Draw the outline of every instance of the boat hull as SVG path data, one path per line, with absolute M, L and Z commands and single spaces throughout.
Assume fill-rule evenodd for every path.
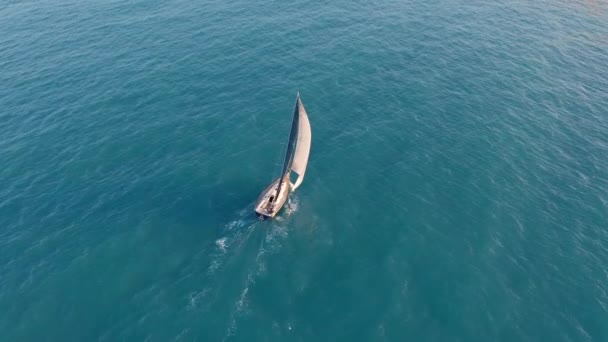
M 262 219 L 272 218 L 276 216 L 279 212 L 287 200 L 290 188 L 290 183 L 288 178 L 284 178 L 280 193 L 277 195 L 277 188 L 279 184 L 279 179 L 276 180 L 267 187 L 259 196 L 255 206 L 255 211 L 257 216 Z

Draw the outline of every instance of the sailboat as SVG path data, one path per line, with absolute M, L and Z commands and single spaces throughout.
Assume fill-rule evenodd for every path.
M 289 193 L 295 191 L 302 183 L 307 166 L 310 151 L 311 141 L 311 128 L 307 114 L 298 92 L 296 99 L 292 124 L 283 166 L 280 176 L 265 189 L 260 195 L 256 203 L 255 208 L 256 215 L 262 219 L 271 218 L 275 217 L 281 209 L 287 200 Z M 290 176 L 292 172 L 297 175 L 297 179 L 292 184 Z

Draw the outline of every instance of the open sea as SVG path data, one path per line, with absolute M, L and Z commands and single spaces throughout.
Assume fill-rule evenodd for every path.
M 4 0 L 0 5 L 0 341 L 408 341 L 608 341 L 608 3 L 604 0 L 443 0 L 310 1 L 249 0 Z M 312 125 L 312 148 L 305 180 L 276 220 L 257 221 L 252 208 L 259 193 L 281 172 L 296 92 L 300 91 Z

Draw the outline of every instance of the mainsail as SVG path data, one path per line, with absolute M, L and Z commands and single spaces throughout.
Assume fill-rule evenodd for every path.
M 311 129 L 307 114 L 298 93 L 294 110 L 294 115 L 290 134 L 284 163 L 280 179 L 282 180 L 293 170 L 298 176 L 295 183 L 290 185 L 293 192 L 302 182 L 307 165 L 310 150 L 311 140 Z M 279 182 L 278 193 L 280 192 L 283 182 Z

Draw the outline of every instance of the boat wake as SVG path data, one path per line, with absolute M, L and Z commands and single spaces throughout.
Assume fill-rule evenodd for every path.
M 276 216 L 273 220 L 277 222 L 286 222 L 293 213 L 297 212 L 299 205 L 299 200 L 295 195 L 291 195 L 288 199 L 285 205 L 285 207 L 283 213 Z
M 237 214 L 237 218 L 224 225 L 222 232 L 223 236 L 215 240 L 215 247 L 208 270 L 208 274 L 211 275 L 216 271 L 230 258 L 230 254 L 238 254 L 238 250 L 242 245 L 248 241 L 249 237 L 253 232 L 256 226 L 259 222 L 254 218 L 252 218 L 250 210 L 243 209 Z M 232 253 L 228 252 L 233 249 Z
M 288 224 L 289 216 L 298 209 L 298 201 L 295 199 L 288 202 L 285 212 L 276 219 L 264 221 L 260 221 L 252 215 L 250 208 L 240 211 L 235 219 L 224 225 L 221 232 L 221 236 L 214 240 L 206 272 L 205 283 L 207 287 L 191 297 L 190 307 L 207 312 L 214 312 L 216 308 L 224 310 L 228 304 L 228 319 L 224 340 L 234 336 L 238 328 L 238 322 L 249 315 L 249 297 L 255 282 L 266 274 L 268 261 L 280 253 L 282 244 L 288 235 Z M 234 286 L 225 286 L 225 284 L 234 284 Z
M 299 205 L 299 198 L 294 195 L 288 199 L 288 201 L 286 209 L 286 214 L 289 216 L 294 213 L 297 212 Z
M 255 282 L 266 274 L 268 261 L 280 253 L 282 245 L 288 235 L 288 224 L 290 215 L 298 210 L 298 199 L 294 197 L 287 202 L 285 211 L 272 220 L 260 221 L 252 214 L 250 206 L 238 212 L 235 218 L 227 223 L 222 227 L 218 236 L 204 253 L 206 261 L 206 267 L 203 278 L 204 288 L 190 295 L 189 308 L 207 313 L 226 310 L 228 304 L 228 321 L 224 339 L 228 339 L 236 333 L 239 321 L 249 314 L 249 297 Z

